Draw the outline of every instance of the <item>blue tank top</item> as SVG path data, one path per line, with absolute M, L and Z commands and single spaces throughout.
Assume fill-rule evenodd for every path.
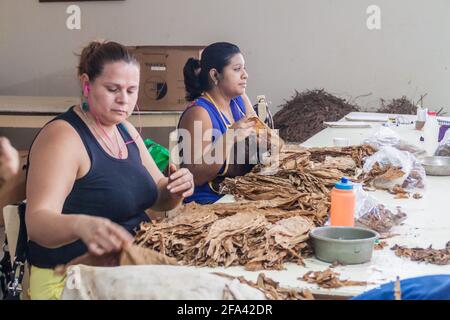
M 135 143 L 127 144 L 128 154 L 127 159 L 117 159 L 109 155 L 101 146 L 84 122 L 75 112 L 72 108 L 51 121 L 63 120 L 68 122 L 78 133 L 88 153 L 91 163 L 90 169 L 86 175 L 76 180 L 72 189 L 65 201 L 62 210 L 63 214 L 83 214 L 107 218 L 120 225 L 133 234 L 142 222 L 150 220 L 144 211 L 151 207 L 156 201 L 158 194 L 157 187 L 152 177 L 142 163 L 138 147 Z M 73 243 L 54 249 L 50 249 L 39 245 L 33 241 L 29 241 L 29 261 L 32 265 L 42 268 L 53 268 L 58 265 L 67 263 L 73 259 L 87 252 L 87 247 L 79 240 Z M 131 141 L 131 137 L 123 125 L 119 124 L 118 129 L 124 141 Z
M 226 117 L 216 108 L 212 102 L 205 98 L 200 97 L 191 104 L 191 106 L 198 106 L 203 108 L 207 111 L 212 123 L 212 128 L 223 134 L 228 130 L 228 126 L 231 125 Z M 213 203 L 220 199 L 223 195 L 219 194 L 212 189 L 209 182 L 208 182 L 200 186 L 195 187 L 193 195 L 185 199 L 183 203 L 195 202 L 201 204 L 208 204 Z M 246 116 L 245 115 L 245 105 L 241 96 L 238 96 L 230 101 L 230 107 L 235 122 Z M 225 165 L 224 165 L 218 175 L 224 175 Z M 212 139 L 213 143 L 218 137 L 213 135 Z M 180 118 L 180 123 L 182 117 L 186 111 L 185 111 Z

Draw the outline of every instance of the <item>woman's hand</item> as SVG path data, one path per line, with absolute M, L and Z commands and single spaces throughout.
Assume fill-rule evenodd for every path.
M 0 179 L 5 181 L 9 180 L 12 176 L 16 175 L 19 169 L 20 161 L 18 151 L 12 147 L 8 139 L 4 137 L 0 137 Z
M 247 117 L 245 117 L 236 122 L 231 125 L 230 129 L 233 129 L 233 131 L 227 131 L 234 135 L 234 142 L 239 142 L 245 139 L 252 134 L 256 132 L 254 128 L 255 124 L 255 120 L 251 120 Z
M 169 169 L 170 174 L 169 178 L 169 182 L 167 186 L 167 190 L 169 190 L 171 197 L 174 198 L 180 199 L 188 197 L 193 194 L 195 185 L 192 173 L 186 168 L 182 168 L 178 170 L 176 168 L 173 164 L 169 164 Z
M 131 234 L 121 226 L 107 219 L 98 217 L 84 215 L 80 215 L 75 227 L 75 232 L 86 245 L 89 252 L 95 255 L 102 255 L 107 253 L 116 252 L 127 246 L 132 244 L 134 240 Z

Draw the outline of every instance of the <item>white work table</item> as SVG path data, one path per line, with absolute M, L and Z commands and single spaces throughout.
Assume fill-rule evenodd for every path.
M 368 263 L 356 265 L 338 266 L 332 270 L 340 274 L 341 279 L 372 282 L 366 286 L 352 286 L 333 289 L 323 289 L 314 284 L 307 283 L 297 279 L 302 277 L 307 271 L 323 271 L 329 267 L 330 263 L 322 262 L 314 258 L 305 259 L 305 266 L 301 266 L 291 263 L 285 263 L 285 270 L 279 271 L 275 270 L 247 271 L 242 267 L 231 267 L 205 268 L 186 266 L 180 266 L 180 268 L 194 269 L 198 272 L 221 272 L 236 276 L 244 276 L 247 280 L 256 281 L 260 272 L 280 283 L 282 287 L 308 288 L 315 294 L 322 298 L 347 298 L 376 287 L 381 284 L 395 280 L 398 275 L 402 279 L 419 276 L 438 274 L 450 274 L 450 265 L 442 266 L 424 263 L 414 262 L 406 258 L 397 257 L 390 248 L 396 244 L 411 247 L 417 246 L 424 248 L 430 245 L 437 249 L 443 248 L 450 239 L 450 213 L 448 209 L 450 194 L 450 177 L 427 177 L 425 190 L 422 199 L 408 199 L 396 200 L 393 195 L 386 192 L 377 191 L 372 193 L 380 202 L 390 207 L 401 206 L 408 216 L 403 225 L 394 227 L 390 232 L 400 234 L 385 240 L 389 245 L 382 250 L 374 250 L 372 260 Z M 364 139 L 368 137 L 382 125 L 379 123 L 372 123 L 373 127 L 369 129 L 325 129 L 304 143 L 308 147 L 333 146 L 333 137 L 349 137 L 351 144 L 361 144 Z M 418 144 L 420 133 L 416 131 L 412 125 L 402 125 L 391 129 L 399 133 L 407 142 Z M 232 196 L 227 195 L 219 202 L 229 202 L 234 201 Z M 148 266 L 150 273 L 153 266 Z
M 311 257 L 305 260 L 305 267 L 290 263 L 285 264 L 286 269 L 281 271 L 266 270 L 254 272 L 245 271 L 242 267 L 216 268 L 196 268 L 201 272 L 223 272 L 237 276 L 241 275 L 250 280 L 255 281 L 259 273 L 263 272 L 269 277 L 279 282 L 281 286 L 304 288 L 310 288 L 314 294 L 337 297 L 347 297 L 354 296 L 387 282 L 395 280 L 397 275 L 402 279 L 426 275 L 441 274 L 450 274 L 450 265 L 442 266 L 412 261 L 406 258 L 397 257 L 390 248 L 396 244 L 404 246 L 425 248 L 431 245 L 437 249 L 442 249 L 450 239 L 450 212 L 448 208 L 450 195 L 450 177 L 426 177 L 426 188 L 421 199 L 394 199 L 393 195 L 383 191 L 371 192 L 381 203 L 395 209 L 396 206 L 401 206 L 408 216 L 403 225 L 393 227 L 391 231 L 400 235 L 384 240 L 389 244 L 382 250 L 374 250 L 372 260 L 365 264 L 341 266 L 331 269 L 340 274 L 340 278 L 358 281 L 365 281 L 375 283 L 367 286 L 353 286 L 334 289 L 323 289 L 314 284 L 310 284 L 299 280 L 307 271 L 323 271 L 331 265 Z M 346 137 L 350 139 L 350 143 L 356 145 L 360 143 L 381 127 L 381 123 L 371 123 L 372 128 L 357 129 L 343 128 L 326 128 L 308 140 L 303 145 L 309 147 L 316 147 L 333 146 L 333 137 Z M 413 125 L 400 125 L 396 127 L 390 127 L 395 131 L 405 140 L 415 145 L 419 145 L 420 132 L 415 130 Z M 233 201 L 231 197 L 227 196 L 222 202 Z M 416 118 L 410 116 L 411 121 Z

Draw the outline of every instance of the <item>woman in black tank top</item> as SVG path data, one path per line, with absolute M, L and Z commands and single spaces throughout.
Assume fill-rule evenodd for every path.
M 122 45 L 112 42 L 93 42 L 82 51 L 78 70 L 83 90 L 83 104 L 71 107 L 69 111 L 57 117 L 43 128 L 34 141 L 30 151 L 27 178 L 27 198 L 26 221 L 29 238 L 29 260 L 32 265 L 30 283 L 31 299 L 59 298 L 62 288 L 63 279 L 56 278 L 50 270 L 87 252 L 100 255 L 120 250 L 133 241 L 133 234 L 141 222 L 150 220 L 144 212 L 149 208 L 159 211 L 174 209 L 186 197 L 192 195 L 194 185 L 192 175 L 186 168 L 172 173 L 169 179 L 163 176 L 149 154 L 138 132 L 126 119 L 132 113 L 137 100 L 139 84 L 139 64 L 133 55 Z

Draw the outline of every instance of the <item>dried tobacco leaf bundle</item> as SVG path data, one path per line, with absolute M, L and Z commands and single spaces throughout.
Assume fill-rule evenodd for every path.
M 238 198 L 254 201 L 261 200 L 280 201 L 285 202 L 278 207 L 285 210 L 292 210 L 301 209 L 309 212 L 317 226 L 323 225 L 326 221 L 330 205 L 330 191 L 336 182 L 343 176 L 355 176 L 361 168 L 365 158 L 375 153 L 374 149 L 367 145 L 339 148 L 291 148 L 288 144 L 281 154 L 278 167 L 269 174 L 262 165 L 258 166 L 251 172 L 244 176 L 233 178 L 226 178 L 222 184 L 222 192 L 234 195 Z
M 153 249 L 176 259 L 183 264 L 209 267 L 243 265 L 249 270 L 270 269 L 282 269 L 285 262 L 303 263 L 303 257 L 313 253 L 307 242 L 309 230 L 316 226 L 323 226 L 327 219 L 330 206 L 330 192 L 335 182 L 343 176 L 357 176 L 366 157 L 371 155 L 376 151 L 367 145 L 339 148 L 312 148 L 308 149 L 284 145 L 276 170 L 268 174 L 261 174 L 265 167 L 261 164 L 244 176 L 225 179 L 222 185 L 222 191 L 236 196 L 240 200 L 235 203 L 225 203 L 206 205 L 188 204 L 176 210 L 174 219 L 166 219 L 158 223 L 143 224 L 136 236 L 136 243 L 141 246 Z
M 386 233 L 390 231 L 392 227 L 401 224 L 407 217 L 406 213 L 402 212 L 400 208 L 397 208 L 397 214 L 395 214 L 390 210 L 383 205 L 379 204 L 366 213 L 356 220 L 356 225 L 359 226 L 366 227 L 381 233 Z
M 297 279 L 303 280 L 309 283 L 315 283 L 321 287 L 329 289 L 334 288 L 338 288 L 344 286 L 364 286 L 370 283 L 363 281 L 359 281 L 343 280 L 339 279 L 339 273 L 334 272 L 329 268 L 324 271 L 309 271 L 301 277 Z
M 280 287 L 279 283 L 265 276 L 264 273 L 259 273 L 256 283 L 248 280 L 241 276 L 239 277 L 234 277 L 230 275 L 218 272 L 213 274 L 221 276 L 230 279 L 238 279 L 241 283 L 246 284 L 261 291 L 265 294 L 266 298 L 270 300 L 313 300 L 315 299 L 310 290 L 306 289 L 300 289 L 288 288 Z
M 382 167 L 377 161 L 373 166 L 371 170 L 360 177 L 359 181 L 363 183 L 368 188 L 374 187 L 380 189 L 384 189 L 383 185 L 390 181 L 403 177 L 406 173 L 402 171 L 402 168 L 397 166 L 393 166 L 389 164 Z
M 423 262 L 427 262 L 433 264 L 441 265 L 445 265 L 449 264 L 450 260 L 450 241 L 446 244 L 446 248 L 442 249 L 433 249 L 431 245 L 427 249 L 421 248 L 408 248 L 404 246 L 395 245 L 390 250 L 395 250 L 395 254 L 400 257 L 407 257 L 414 261 Z
M 302 254 L 306 255 L 312 253 L 307 244 L 308 234 L 314 225 L 307 212 L 300 210 L 285 211 L 274 207 L 274 203 L 264 202 L 252 202 L 235 203 L 204 205 L 190 204 L 180 209 L 175 218 L 161 221 L 160 223 L 147 223 L 142 225 L 140 230 L 136 236 L 136 243 L 141 246 L 160 251 L 168 256 L 173 257 L 184 264 L 209 267 L 241 265 L 250 270 L 269 269 L 283 269 L 283 262 L 292 262 L 303 264 Z

